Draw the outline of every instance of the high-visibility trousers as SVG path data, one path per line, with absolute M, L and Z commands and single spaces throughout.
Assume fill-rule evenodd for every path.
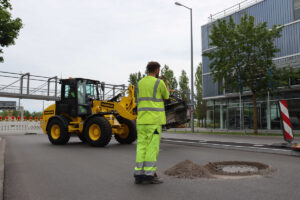
M 138 132 L 137 140 L 136 159 L 136 163 L 134 175 L 136 176 L 138 175 L 142 175 L 153 176 L 155 173 L 157 169 L 156 165 L 157 159 L 159 152 L 159 148 L 161 136 L 162 126 L 160 125 L 141 125 L 137 124 L 137 134 Z

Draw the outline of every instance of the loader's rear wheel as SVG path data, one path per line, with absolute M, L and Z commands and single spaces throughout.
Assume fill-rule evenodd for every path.
M 115 134 L 115 139 L 121 144 L 130 144 L 134 142 L 137 138 L 137 133 L 136 126 L 135 122 L 132 121 L 124 118 L 119 117 L 118 119 L 119 123 L 123 126 L 124 130 L 124 133 L 119 135 Z
M 67 143 L 68 142 L 70 138 L 70 134 L 69 134 L 66 126 L 61 120 L 57 119 L 52 119 L 54 120 L 50 121 L 48 128 L 47 133 L 49 140 L 52 144 L 58 145 L 62 145 Z
M 103 117 L 93 117 L 95 118 L 90 119 L 87 123 L 84 134 L 86 140 L 88 144 L 92 145 L 90 146 L 102 147 L 106 146 L 110 141 L 112 136 L 112 130 L 109 122 Z

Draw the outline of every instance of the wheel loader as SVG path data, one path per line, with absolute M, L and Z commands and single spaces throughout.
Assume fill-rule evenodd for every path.
M 77 136 L 82 141 L 87 143 L 92 146 L 103 147 L 109 143 L 113 134 L 119 144 L 131 144 L 136 140 L 137 134 L 135 120 L 137 115 L 136 110 L 136 101 L 134 95 L 134 86 L 130 85 L 128 89 L 128 96 L 124 96 L 125 90 L 121 93 L 109 100 L 100 100 L 98 87 L 100 83 L 99 81 L 79 78 L 60 79 L 61 89 L 61 99 L 45 109 L 43 113 L 43 119 L 41 122 L 41 127 L 44 133 L 48 135 L 49 140 L 52 144 L 59 145 L 67 144 L 71 136 Z M 165 102 L 165 106 L 167 121 L 165 128 L 172 128 L 185 123 L 189 120 L 187 116 L 188 110 L 186 102 L 170 95 L 171 99 Z
M 43 119 L 41 122 L 41 127 L 44 133 L 48 135 L 49 140 L 52 144 L 59 145 L 66 144 L 72 135 L 78 136 L 80 140 L 94 146 L 102 147 L 107 145 L 110 141 L 113 134 L 118 142 L 122 144 L 129 144 L 135 141 L 137 137 L 136 127 L 134 121 L 136 118 L 136 106 L 134 94 L 134 86 L 129 86 L 128 92 L 128 96 L 122 97 L 120 101 L 117 101 L 121 95 L 107 101 L 99 99 L 99 93 L 98 86 L 100 83 L 99 81 L 80 78 L 72 78 L 68 79 L 60 79 L 61 89 L 61 99 L 54 104 L 45 109 L 43 113 Z

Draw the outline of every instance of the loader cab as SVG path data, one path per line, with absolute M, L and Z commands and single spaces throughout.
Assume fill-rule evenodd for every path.
M 65 113 L 73 117 L 82 116 L 86 116 L 91 114 L 91 109 L 93 100 L 99 100 L 99 95 L 98 86 L 101 82 L 93 80 L 78 78 L 73 79 L 61 79 L 60 83 L 61 85 L 61 100 L 56 102 L 56 114 L 58 115 L 62 113 Z

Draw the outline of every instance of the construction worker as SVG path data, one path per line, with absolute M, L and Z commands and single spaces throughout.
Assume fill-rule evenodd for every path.
M 162 183 L 162 179 L 158 178 L 156 172 L 156 164 L 159 151 L 159 146 L 161 137 L 162 125 L 166 124 L 166 117 L 164 107 L 164 99 L 169 99 L 169 93 L 164 82 L 158 78 L 160 70 L 160 64 L 157 62 L 148 62 L 147 69 L 148 75 L 139 81 L 138 85 L 137 96 L 138 106 L 137 108 L 138 112 L 137 119 L 137 129 L 138 135 L 137 142 L 136 159 L 136 163 L 134 175 L 136 184 L 157 184 Z

